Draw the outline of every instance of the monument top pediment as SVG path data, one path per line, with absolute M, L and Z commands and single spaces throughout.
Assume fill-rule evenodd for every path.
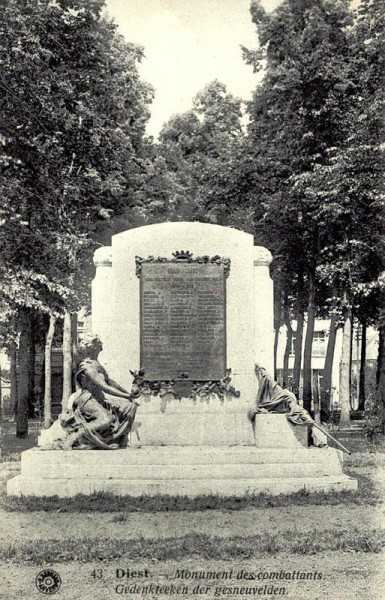
M 209 236 L 214 239 L 217 237 L 222 238 L 226 236 L 235 240 L 237 238 L 244 243 L 253 244 L 253 235 L 237 229 L 220 225 L 200 222 L 196 221 L 191 222 L 179 221 L 173 222 L 166 222 L 155 224 L 147 225 L 131 229 L 112 236 L 112 243 L 121 241 L 126 238 L 134 238 L 148 235 L 152 237 L 159 234 L 161 237 L 176 234 L 180 235 L 185 233 L 189 236 L 193 235 L 198 236 Z

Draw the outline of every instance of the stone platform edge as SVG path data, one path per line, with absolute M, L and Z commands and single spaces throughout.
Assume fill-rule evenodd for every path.
M 260 449 L 248 446 L 241 446 L 221 448 L 207 447 L 156 447 L 151 446 L 136 450 L 132 449 L 112 451 L 89 450 L 64 452 L 59 450 L 45 450 L 35 448 L 22 453 L 21 474 L 8 481 L 6 493 L 10 496 L 62 497 L 72 498 L 79 494 L 88 495 L 104 492 L 119 496 L 153 496 L 158 495 L 195 497 L 203 495 L 218 495 L 222 497 L 253 495 L 264 493 L 272 495 L 287 494 L 303 491 L 308 492 L 321 492 L 357 490 L 357 481 L 342 472 L 343 453 L 332 448 L 316 449 Z
M 138 497 L 143 496 L 165 496 L 194 498 L 200 496 L 240 497 L 256 495 L 262 493 L 273 496 L 301 492 L 308 493 L 353 491 L 357 490 L 357 481 L 349 476 L 343 474 L 331 476 L 310 477 L 254 479 L 194 480 L 174 480 L 170 481 L 142 480 L 138 481 L 122 480 L 107 480 L 97 479 L 84 481 L 77 479 L 59 479 L 53 480 L 24 478 L 20 475 L 8 481 L 7 490 L 8 496 L 21 496 L 74 498 L 78 495 L 90 495 L 100 493 L 109 493 L 116 496 Z

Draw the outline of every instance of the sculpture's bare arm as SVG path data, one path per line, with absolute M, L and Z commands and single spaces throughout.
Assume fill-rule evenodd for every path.
M 129 393 L 126 389 L 119 384 L 108 376 L 107 383 L 108 385 L 113 387 L 122 392 L 126 394 Z
M 84 372 L 87 376 L 92 384 L 96 386 L 105 393 L 115 397 L 124 398 L 128 400 L 132 401 L 132 395 L 128 392 L 119 386 L 119 388 L 112 385 L 108 384 L 97 370 L 96 368 L 89 366 Z

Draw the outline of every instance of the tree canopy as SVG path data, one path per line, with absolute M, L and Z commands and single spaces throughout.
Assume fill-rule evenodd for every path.
M 243 138 L 242 121 L 242 101 L 231 94 L 223 83 L 214 80 L 202 89 L 193 100 L 193 109 L 181 115 L 175 115 L 164 125 L 160 133 L 159 153 L 164 159 L 168 170 L 184 190 L 185 200 L 192 208 L 191 217 L 202 220 L 216 221 L 221 220 L 221 213 L 225 206 L 223 199 L 234 193 L 233 184 L 233 174 Z
M 1 257 L 3 266 L 1 274 L 2 290 L 12 305 L 50 310 L 55 303 L 59 306 L 76 300 L 71 279 L 78 272 L 82 257 L 90 243 L 90 233 L 95 223 L 112 215 L 134 201 L 134 195 L 140 181 L 143 137 L 152 91 L 139 77 L 137 66 L 143 55 L 142 49 L 125 41 L 116 31 L 116 25 L 101 16 L 104 0 L 27 0 L 22 3 L 10 0 L 3 11 L 0 28 L 1 94 L 0 104 L 1 118 L 0 126 L 2 177 L 0 191 L 0 204 L 2 231 Z
M 141 186 L 145 169 L 144 132 L 153 90 L 139 78 L 138 65 L 143 56 L 143 49 L 124 40 L 114 23 L 103 17 L 104 0 L 10 0 L 3 4 L 0 26 L 0 133 L 2 177 L 0 183 L 0 220 L 2 243 L 0 249 L 0 311 L 2 340 L 12 348 L 13 360 L 18 359 L 19 371 L 16 418 L 18 436 L 24 437 L 28 429 L 28 418 L 34 394 L 34 321 L 46 326 L 40 315 L 50 313 L 52 322 L 57 316 L 78 310 L 87 301 L 89 282 L 83 267 L 95 246 L 94 227 L 136 203 L 136 193 Z M 19 334 L 19 342 L 17 355 L 13 343 Z
M 342 323 L 350 324 L 352 316 L 373 321 L 378 310 L 378 277 L 383 265 L 384 214 L 381 175 L 383 169 L 382 120 L 384 94 L 382 82 L 384 53 L 383 0 L 367 0 L 354 12 L 348 0 L 337 2 L 326 0 L 286 0 L 272 13 L 267 13 L 259 1 L 251 2 L 251 17 L 257 28 L 258 46 L 256 50 L 243 49 L 244 59 L 255 71 L 263 70 L 263 77 L 248 106 L 249 124 L 239 169 L 250 185 L 249 192 L 239 199 L 253 216 L 257 240 L 269 247 L 274 256 L 273 273 L 277 286 L 277 301 L 286 311 L 289 305 L 303 313 L 307 303 L 309 338 L 306 343 L 311 344 L 311 324 L 317 310 L 322 316 L 336 311 Z M 311 395 L 310 370 L 305 393 Z M 276 311 L 278 328 L 284 311 Z M 312 348 L 305 346 L 305 353 L 310 361 Z

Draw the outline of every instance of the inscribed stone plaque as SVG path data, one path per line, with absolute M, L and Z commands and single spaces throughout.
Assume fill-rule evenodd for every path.
M 225 280 L 224 266 L 220 264 L 203 264 L 191 262 L 154 262 L 142 262 L 141 275 L 141 366 L 145 371 L 145 380 L 217 380 L 224 377 L 226 365 Z

